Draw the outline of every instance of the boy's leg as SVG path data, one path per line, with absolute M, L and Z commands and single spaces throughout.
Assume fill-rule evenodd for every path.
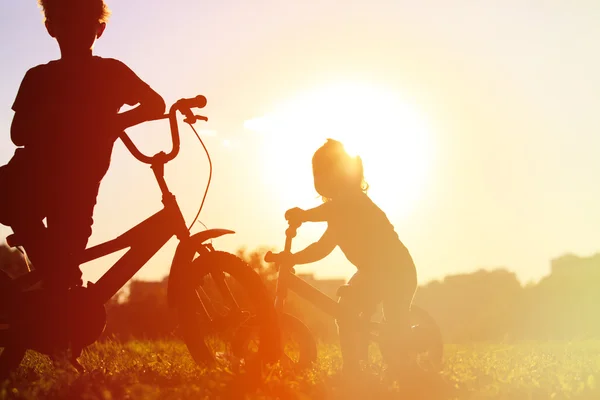
M 97 187 L 95 189 L 70 193 L 63 191 L 60 201 L 56 202 L 48 213 L 47 221 L 51 247 L 50 254 L 54 268 L 46 274 L 48 286 L 60 289 L 65 289 L 72 285 L 81 284 L 81 271 L 79 267 L 81 258 L 92 232 L 93 217 L 93 211 L 96 203 Z
M 42 220 L 43 219 L 34 219 L 26 218 L 12 224 L 11 228 L 14 234 L 18 236 L 20 240 L 20 245 L 22 245 L 27 253 L 27 257 L 37 266 L 38 263 L 43 263 L 45 250 L 46 234 L 46 228 Z
M 69 328 L 71 321 L 70 316 L 73 310 L 69 301 L 68 288 L 81 284 L 81 271 L 79 267 L 82 254 L 86 247 L 88 239 L 91 234 L 92 216 L 95 203 L 95 194 L 92 198 L 88 193 L 81 191 L 75 194 L 62 190 L 60 201 L 53 202 L 48 208 L 47 221 L 48 251 L 45 256 L 46 262 L 42 271 L 44 288 L 49 295 L 49 302 L 45 305 L 53 310 L 52 314 L 53 322 L 58 329 L 53 329 L 47 339 L 49 344 L 56 345 L 58 349 L 64 349 L 69 342 L 70 333 Z
M 0 223 L 10 226 L 12 230 L 20 239 L 21 245 L 25 248 L 28 258 L 37 265 L 44 262 L 46 234 L 43 220 L 46 216 L 45 209 L 45 181 L 37 169 L 29 165 L 28 161 L 23 155 L 24 149 L 17 149 L 14 156 L 7 165 L 0 167 L 0 186 L 4 189 L 0 199 Z

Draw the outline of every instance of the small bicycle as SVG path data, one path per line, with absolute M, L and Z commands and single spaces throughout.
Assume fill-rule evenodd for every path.
M 193 126 L 196 121 L 208 119 L 193 113 L 192 108 L 203 108 L 207 103 L 204 95 L 189 99 L 182 99 L 173 104 L 168 113 L 158 119 L 169 119 L 173 146 L 169 153 L 160 152 L 152 157 L 141 153 L 126 133 L 119 136 L 134 158 L 150 165 L 162 194 L 163 209 L 115 239 L 86 249 L 81 264 L 121 250 L 129 249 L 97 282 L 69 289 L 66 310 L 52 309 L 47 306 L 48 295 L 44 289 L 34 289 L 40 281 L 40 274 L 34 269 L 13 280 L 5 274 L 0 275 L 0 292 L 3 296 L 0 306 L 0 347 L 4 349 L 0 355 L 0 378 L 6 378 L 20 363 L 28 348 L 49 355 L 70 350 L 70 361 L 80 371 L 84 370 L 77 360 L 83 349 L 97 340 L 104 330 L 106 322 L 105 305 L 165 243 L 174 236 L 180 241 L 172 262 L 168 283 L 168 303 L 176 311 L 181 335 L 195 361 L 204 364 L 214 363 L 228 339 L 250 317 L 260 325 L 261 338 L 260 357 L 267 360 L 279 357 L 279 329 L 276 315 L 265 287 L 258 274 L 245 262 L 232 254 L 214 249 L 210 240 L 234 232 L 226 229 L 209 229 L 192 235 L 181 212 L 175 197 L 169 190 L 164 177 L 164 166 L 178 155 L 180 144 L 177 110 L 183 115 L 205 150 L 210 166 L 209 180 L 195 222 L 205 201 L 212 174 L 212 163 L 205 145 Z M 16 234 L 7 237 L 7 244 L 12 247 L 27 247 Z
M 278 274 L 276 290 L 275 307 L 279 316 L 282 335 L 281 343 L 283 352 L 281 361 L 294 368 L 303 369 L 312 365 L 317 360 L 317 347 L 315 339 L 308 327 L 296 317 L 284 312 L 284 306 L 288 289 L 296 293 L 326 313 L 337 319 L 340 315 L 340 307 L 338 303 L 302 279 L 295 275 L 294 265 L 277 265 Z M 412 304 L 410 315 L 411 320 L 410 351 L 409 357 L 415 361 L 421 369 L 428 371 L 439 371 L 442 365 L 443 353 L 443 341 L 439 327 L 426 311 Z M 362 319 L 357 316 L 357 326 L 363 326 L 370 340 L 378 344 L 382 359 L 387 363 L 396 356 L 393 352 L 394 347 L 389 345 L 380 335 L 385 326 L 384 318 L 380 322 Z M 260 325 L 258 320 L 249 320 L 247 325 L 239 331 L 234 343 L 234 348 L 240 357 L 255 348 L 260 340 L 257 329 Z M 286 238 L 284 252 L 291 253 L 292 239 L 296 236 L 299 226 L 290 225 L 286 231 Z M 266 262 L 274 262 L 276 255 L 268 251 L 264 258 Z M 343 285 L 338 291 L 338 297 L 343 297 Z

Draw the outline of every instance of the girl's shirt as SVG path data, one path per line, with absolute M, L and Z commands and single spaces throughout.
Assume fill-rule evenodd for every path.
M 328 228 L 327 234 L 331 234 L 342 251 L 350 262 L 354 264 L 359 271 L 370 272 L 378 274 L 387 271 L 409 268 L 414 271 L 412 259 L 408 251 L 399 238 L 393 226 L 383 211 L 362 191 L 354 194 L 332 200 L 324 205 L 326 209 Z

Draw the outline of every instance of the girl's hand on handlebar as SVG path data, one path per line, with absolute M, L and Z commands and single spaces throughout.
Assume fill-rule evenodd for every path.
M 293 266 L 294 264 L 293 258 L 293 254 L 288 252 L 274 253 L 269 251 L 265 254 L 264 261 L 270 263 L 275 263 L 281 265 Z
M 295 208 L 289 209 L 285 214 L 285 218 L 291 226 L 300 226 L 304 221 L 305 223 L 305 215 L 306 211 L 300 208 L 296 207 Z

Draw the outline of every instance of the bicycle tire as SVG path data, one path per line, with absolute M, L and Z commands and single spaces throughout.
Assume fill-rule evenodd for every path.
M 260 326 L 261 344 L 258 354 L 262 361 L 271 362 L 278 358 L 279 344 L 279 330 L 276 313 L 266 288 L 260 277 L 248 264 L 238 257 L 230 253 L 219 251 L 209 251 L 201 254 L 191 263 L 186 273 L 186 291 L 192 291 L 204 284 L 205 278 L 213 273 L 223 272 L 234 278 L 243 288 L 255 307 L 254 317 Z M 184 341 L 194 361 L 200 365 L 210 365 L 215 363 L 217 358 L 207 343 L 209 333 L 225 334 L 227 330 L 240 328 L 229 326 L 223 328 L 216 327 L 214 321 L 201 321 L 194 308 L 199 306 L 197 294 L 188 292 L 185 297 L 184 305 L 178 308 L 179 324 Z
M 444 344 L 441 330 L 438 325 L 428 312 L 414 304 L 411 308 L 411 319 L 412 331 L 411 329 L 413 348 L 416 353 L 428 353 L 428 369 L 438 372 L 442 369 L 443 361 Z
M 281 342 L 282 348 L 281 357 L 282 365 L 290 365 L 292 369 L 301 370 L 311 367 L 317 360 L 317 345 L 314 336 L 308 327 L 300 320 L 294 316 L 286 313 L 279 314 L 279 324 L 281 332 Z M 249 343 L 256 340 L 256 326 L 255 321 L 249 320 L 245 325 L 240 328 L 236 334 L 233 345 L 234 353 L 239 357 L 243 357 L 249 350 Z M 296 349 L 287 347 L 292 345 L 291 340 L 295 341 Z M 287 360 L 288 362 L 282 362 Z

